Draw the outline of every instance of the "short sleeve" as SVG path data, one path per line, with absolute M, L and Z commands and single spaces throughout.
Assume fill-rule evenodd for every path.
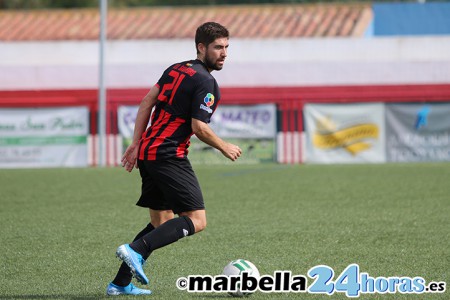
M 202 81 L 195 90 L 193 95 L 192 106 L 192 117 L 206 123 L 210 123 L 210 119 L 218 104 L 220 97 L 216 82 L 213 78 Z

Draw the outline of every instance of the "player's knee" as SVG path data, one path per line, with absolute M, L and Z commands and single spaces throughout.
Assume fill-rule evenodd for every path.
M 165 211 L 150 211 L 151 224 L 156 228 L 163 224 L 164 223 L 174 218 L 174 215 L 172 211 L 167 210 Z
M 194 227 L 195 229 L 195 233 L 197 233 L 204 230 L 206 227 L 207 223 L 206 218 L 197 218 L 193 220 Z
M 205 229 L 207 224 L 205 211 L 203 210 L 198 210 L 184 213 L 180 213 L 180 216 L 184 216 L 188 217 L 194 228 L 194 233 L 197 233 Z
M 154 219 L 150 221 L 152 222 L 150 222 L 154 227 L 155 228 L 156 228 L 163 224 L 169 220 L 173 218 L 165 218 L 163 219 Z

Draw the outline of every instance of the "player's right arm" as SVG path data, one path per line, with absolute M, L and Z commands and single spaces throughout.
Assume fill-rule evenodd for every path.
M 147 128 L 151 113 L 152 109 L 155 105 L 157 101 L 157 97 L 159 93 L 159 85 L 154 85 L 140 103 L 136 118 L 134 131 L 132 143 L 130 145 L 126 150 L 122 157 L 122 166 L 129 172 L 133 171 L 133 167 L 137 167 L 137 157 L 140 138 Z
M 194 134 L 203 142 L 221 151 L 223 155 L 233 161 L 237 160 L 241 155 L 242 151 L 238 146 L 224 141 L 215 134 L 208 124 L 198 119 L 192 118 L 192 129 Z

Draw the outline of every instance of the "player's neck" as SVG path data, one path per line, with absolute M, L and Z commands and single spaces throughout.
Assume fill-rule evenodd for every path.
M 205 62 L 204 58 L 200 57 L 202 56 L 197 56 L 197 60 L 199 60 L 208 71 L 210 73 L 214 70 L 208 67 L 207 66 Z

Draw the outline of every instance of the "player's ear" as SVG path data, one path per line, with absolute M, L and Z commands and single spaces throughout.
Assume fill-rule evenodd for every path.
M 199 43 L 197 46 L 198 53 L 202 55 L 205 55 L 206 51 L 206 47 L 203 43 Z

